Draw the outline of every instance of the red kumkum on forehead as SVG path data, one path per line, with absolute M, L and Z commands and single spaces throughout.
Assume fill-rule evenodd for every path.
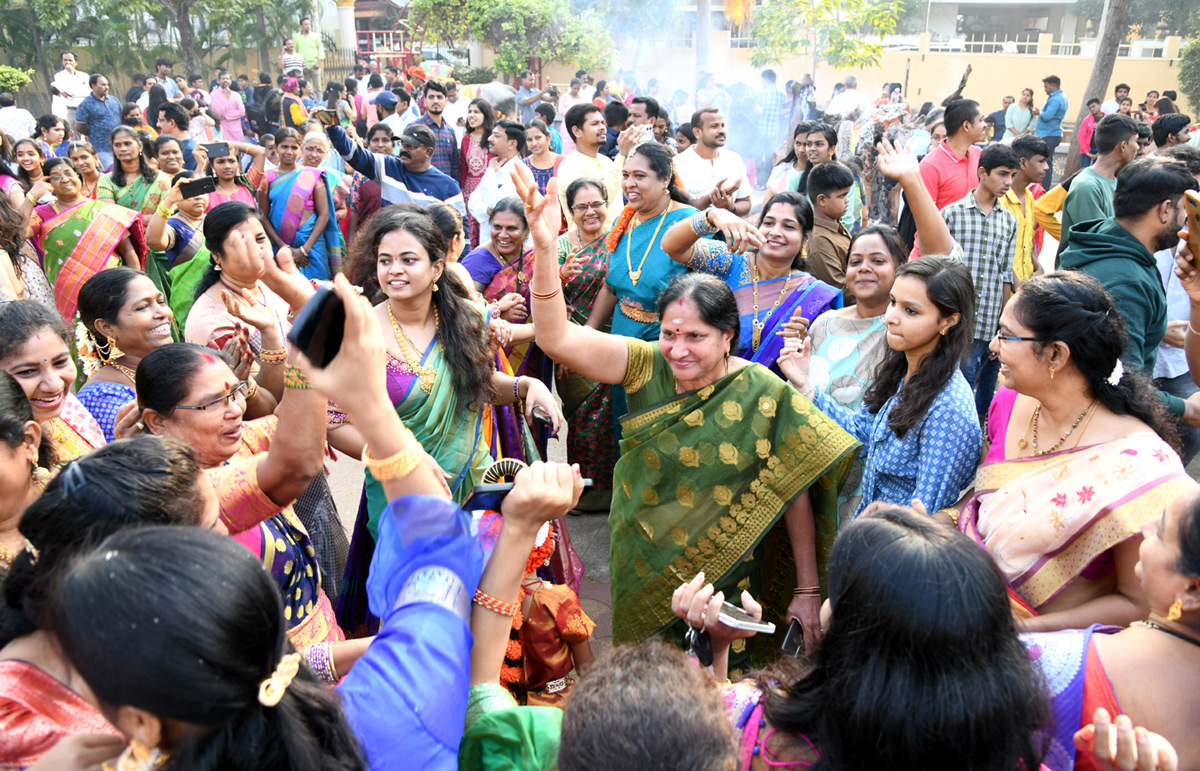
M 217 358 L 211 354 L 203 352 L 200 354 L 205 364 L 212 364 L 217 362 Z

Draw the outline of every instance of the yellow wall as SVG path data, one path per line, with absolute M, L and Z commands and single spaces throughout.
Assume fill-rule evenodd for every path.
M 849 74 L 858 76 L 860 91 L 873 99 L 880 94 L 885 81 L 906 84 L 906 100 L 914 110 L 926 101 L 939 102 L 956 88 L 962 73 L 969 63 L 974 68 L 964 96 L 979 100 L 987 112 L 1000 108 L 1003 95 L 1019 97 L 1022 87 L 1034 88 L 1036 105 L 1044 103 L 1045 95 L 1040 79 L 1051 74 L 1059 76 L 1069 104 L 1067 122 L 1074 122 L 1092 69 L 1093 57 L 1049 55 L 1051 36 L 1045 34 L 1039 46 L 1043 53 L 1026 55 L 900 51 L 884 51 L 878 67 L 838 70 L 822 63 L 817 72 L 818 100 L 825 101 L 831 96 L 833 85 Z M 1111 86 L 1121 81 L 1130 84 L 1135 101 L 1140 101 L 1148 90 L 1178 89 L 1176 74 L 1181 40 L 1172 37 L 1167 44 L 1166 58 L 1118 58 L 1105 98 L 1111 97 Z M 641 84 L 653 76 L 663 82 L 663 95 L 678 88 L 691 92 L 695 61 L 693 48 L 642 48 L 635 71 Z M 728 31 L 713 31 L 710 46 L 710 68 L 724 84 L 741 81 L 754 89 L 759 85 L 759 69 L 750 65 L 751 48 L 730 49 Z M 775 67 L 780 85 L 811 70 L 811 58 L 792 58 Z M 551 65 L 545 68 L 546 78 L 564 88 L 574 74 L 573 66 Z M 633 52 L 622 50 L 617 67 L 633 66 Z M 1180 109 L 1197 118 L 1197 106 L 1188 107 L 1181 96 Z M 492 62 L 491 51 L 484 51 L 485 62 Z

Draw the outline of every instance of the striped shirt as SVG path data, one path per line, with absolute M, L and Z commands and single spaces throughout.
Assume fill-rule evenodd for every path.
M 1003 305 L 1003 284 L 1013 284 L 1013 263 L 1018 225 L 1016 218 L 999 202 L 994 203 L 990 214 L 983 213 L 974 194 L 970 193 L 960 200 L 945 207 L 941 213 L 954 239 L 962 248 L 961 259 L 971 273 L 976 292 L 975 340 L 988 341 L 996 334 Z
M 427 126 L 434 134 L 436 141 L 431 160 L 432 165 L 455 180 L 460 179 L 459 143 L 453 127 L 443 119 L 441 126 L 437 126 L 427 113 L 411 123 Z

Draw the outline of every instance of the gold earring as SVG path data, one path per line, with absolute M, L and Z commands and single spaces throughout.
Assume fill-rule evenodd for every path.
M 1178 621 L 1182 615 L 1182 600 L 1178 597 L 1170 607 L 1167 614 L 1167 619 L 1170 621 Z
M 1054 379 L 1055 371 L 1055 369 L 1052 365 L 1049 369 L 1049 375 L 1050 379 Z
M 118 347 L 114 338 L 105 336 L 109 347 L 108 359 L 111 360 L 123 357 L 126 354 Z
M 433 292 L 437 292 L 439 291 L 439 287 L 437 283 L 437 282 L 436 278 L 435 281 L 432 286 L 432 290 Z

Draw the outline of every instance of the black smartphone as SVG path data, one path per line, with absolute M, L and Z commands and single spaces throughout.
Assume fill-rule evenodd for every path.
M 514 483 L 498 483 L 494 484 L 477 485 L 462 505 L 462 509 L 468 512 L 483 510 L 499 511 L 504 498 L 514 488 Z M 592 479 L 584 479 L 583 484 L 585 489 L 591 488 L 593 484 Z
M 343 340 L 345 320 L 345 308 L 340 298 L 329 288 L 319 288 L 316 293 L 305 305 L 296 316 L 287 337 L 289 341 L 311 361 L 319 367 L 325 367 L 335 358 Z
M 216 190 L 216 178 L 212 176 L 206 176 L 180 183 L 180 192 L 183 198 L 190 198 L 204 194 L 211 193 Z
M 230 149 L 228 143 L 224 142 L 217 142 L 215 143 L 206 143 L 202 145 L 205 149 L 210 160 L 220 157 L 224 157 L 230 155 Z
M 797 619 L 792 619 L 782 644 L 781 649 L 784 654 L 795 657 L 804 649 L 803 630 L 801 625 Z

